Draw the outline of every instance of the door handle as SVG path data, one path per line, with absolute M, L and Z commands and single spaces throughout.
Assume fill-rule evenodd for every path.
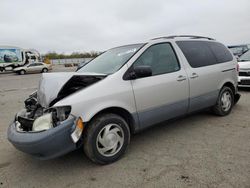
M 177 81 L 182 81 L 186 80 L 186 77 L 182 75 L 180 75 L 179 77 L 178 75 Z
M 192 76 L 189 78 L 194 79 L 198 77 L 199 77 L 197 73 L 192 73 Z

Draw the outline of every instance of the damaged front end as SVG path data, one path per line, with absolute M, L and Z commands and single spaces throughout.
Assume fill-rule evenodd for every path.
M 17 114 L 15 119 L 18 124 L 16 128 L 20 131 L 28 132 L 33 131 L 43 131 L 57 126 L 63 121 L 67 119 L 70 115 L 71 110 L 71 106 L 67 106 L 53 107 L 54 104 L 66 97 L 73 94 L 78 91 L 87 87 L 105 78 L 105 75 L 83 75 L 75 73 L 63 73 L 59 75 L 58 73 L 54 73 L 43 75 L 40 81 L 38 91 L 31 94 L 28 99 L 25 100 L 25 107 L 22 111 Z
M 25 108 L 16 114 L 14 122 L 9 126 L 8 133 L 8 140 L 19 150 L 41 159 L 50 159 L 64 154 L 74 150 L 81 145 L 82 135 L 84 127 L 83 121 L 81 117 L 77 117 L 71 113 L 71 105 L 63 106 L 55 106 L 56 103 L 66 97 L 75 93 L 80 90 L 85 88 L 105 78 L 105 75 L 83 75 L 75 73 L 50 73 L 45 75 L 43 74 L 39 84 L 38 91 L 33 93 L 24 101 L 25 105 Z
M 41 106 L 37 101 L 37 94 L 33 93 L 25 102 L 25 109 L 24 109 L 17 113 L 14 122 L 9 126 L 8 131 L 8 140 L 19 150 L 34 156 L 40 159 L 49 159 L 57 157 L 67 153 L 74 150 L 80 146 L 81 144 L 80 140 L 83 129 L 83 126 L 81 126 L 80 132 L 77 123 L 82 118 L 78 117 L 78 118 L 70 114 L 71 108 L 70 106 L 54 107 L 46 108 Z

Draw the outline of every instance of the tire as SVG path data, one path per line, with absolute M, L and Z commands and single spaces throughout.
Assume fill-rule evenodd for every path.
M 234 96 L 233 92 L 231 88 L 225 86 L 225 87 L 222 88 L 220 92 L 215 106 L 213 107 L 212 108 L 213 113 L 219 116 L 225 116 L 229 114 L 230 114 L 231 111 L 234 104 Z M 223 101 L 224 99 L 224 103 Z M 226 98 L 223 98 L 224 97 Z
M 125 152 L 129 144 L 130 140 L 130 131 L 129 127 L 127 123 L 123 118 L 115 114 L 109 113 L 107 114 L 102 114 L 96 117 L 90 122 L 86 131 L 83 136 L 84 149 L 85 153 L 89 159 L 96 163 L 101 164 L 108 164 L 117 161 Z
M 19 73 L 21 75 L 23 75 L 27 72 L 24 70 L 20 70 Z
M 43 68 L 42 71 L 42 73 L 44 73 L 48 72 L 48 69 L 47 68 Z

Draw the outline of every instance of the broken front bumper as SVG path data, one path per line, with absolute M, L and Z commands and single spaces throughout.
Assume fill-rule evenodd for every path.
M 78 145 L 74 143 L 70 135 L 74 131 L 75 127 L 75 118 L 72 117 L 62 122 L 59 126 L 58 126 L 45 131 L 37 132 L 21 132 L 17 130 L 16 126 L 16 122 L 14 122 L 9 126 L 7 134 L 9 141 L 19 150 L 34 156 L 37 158 L 46 160 L 60 156 L 76 149 Z

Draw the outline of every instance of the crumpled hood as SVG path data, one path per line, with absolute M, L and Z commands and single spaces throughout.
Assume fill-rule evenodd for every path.
M 239 66 L 239 68 L 244 70 L 245 69 L 249 69 L 250 71 L 250 61 L 241 61 L 243 62 L 238 62 Z
M 94 73 L 89 73 L 69 72 L 60 72 L 56 73 L 43 73 L 39 82 L 39 86 L 37 91 L 37 95 L 38 103 L 43 107 L 48 107 L 52 104 L 51 103 L 55 104 L 54 103 L 71 94 L 78 90 L 82 89 L 106 77 L 106 75 Z

